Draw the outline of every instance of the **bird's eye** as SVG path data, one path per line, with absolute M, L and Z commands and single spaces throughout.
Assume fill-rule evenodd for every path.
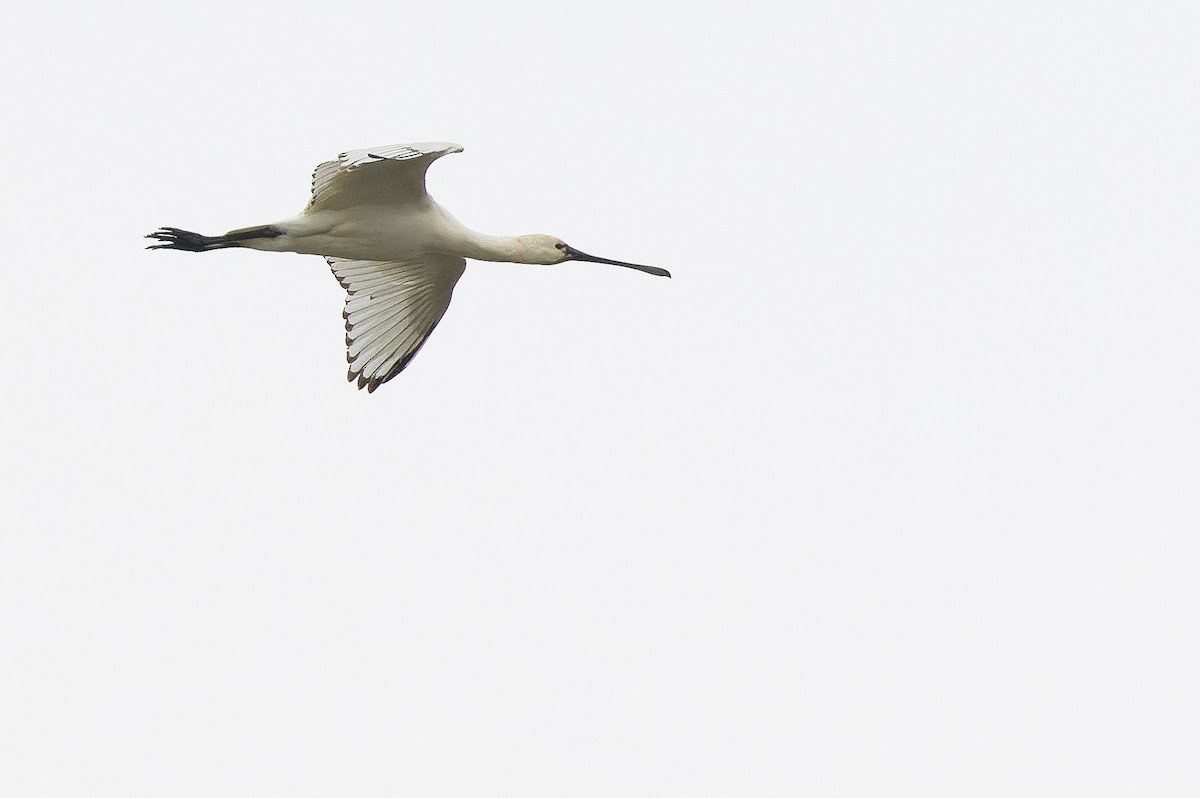
M 555 244 L 555 247 L 560 250 L 564 250 L 565 251 L 567 246 L 564 242 L 559 242 Z

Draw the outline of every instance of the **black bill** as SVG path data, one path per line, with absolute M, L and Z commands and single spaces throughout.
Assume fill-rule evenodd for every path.
M 644 272 L 652 275 L 670 278 L 670 273 L 666 270 L 661 268 L 625 262 L 594 256 L 583 252 L 568 245 L 566 249 L 568 255 L 567 260 L 575 260 L 620 266 Z

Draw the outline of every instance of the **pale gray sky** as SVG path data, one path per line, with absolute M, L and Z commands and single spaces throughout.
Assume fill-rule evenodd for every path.
M 679 3 L 533 4 L 216 3 L 202 7 L 24 8 L 5 27 L 4 216 L 4 462 L 0 570 L 0 793 L 17 796 L 623 796 L 1104 796 L 1196 794 L 1200 650 L 1196 638 L 1200 433 L 1197 412 L 1200 13 L 1194 3 L 741 3 L 715 10 Z M 209 233 L 281 219 L 305 205 L 311 168 L 345 148 L 433 139 L 466 146 L 430 169 L 429 190 L 467 225 L 488 233 L 550 232 L 591 253 L 670 268 L 670 282 L 607 266 L 470 264 L 444 322 L 407 371 L 369 397 L 344 381 L 342 292 L 319 257 L 231 251 L 202 255 L 144 251 L 142 235 L 165 223 Z

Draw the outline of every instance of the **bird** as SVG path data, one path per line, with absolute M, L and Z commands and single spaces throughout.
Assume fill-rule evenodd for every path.
M 275 223 L 235 229 L 222 235 L 208 236 L 174 227 L 162 227 L 145 236 L 158 242 L 146 248 L 201 252 L 234 247 L 323 256 L 347 295 L 344 310 L 348 368 L 347 379 L 370 393 L 402 372 L 419 352 L 446 312 L 455 286 L 465 271 L 466 259 L 552 266 L 573 261 L 609 264 L 668 278 L 672 277 L 666 269 L 593 256 L 547 234 L 497 236 L 478 233 L 465 227 L 426 192 L 426 173 L 432 162 L 445 155 L 464 151 L 461 145 L 445 142 L 422 142 L 351 150 L 318 165 L 313 173 L 310 199 L 301 214 Z

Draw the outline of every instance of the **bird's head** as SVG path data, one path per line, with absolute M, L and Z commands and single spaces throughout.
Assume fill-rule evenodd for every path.
M 664 269 L 603 258 L 584 253 L 556 237 L 542 234 L 533 234 L 519 237 L 527 250 L 529 260 L 524 262 L 546 265 L 554 265 L 569 261 L 583 261 L 614 265 L 633 269 L 657 276 L 671 277 L 670 273 Z

